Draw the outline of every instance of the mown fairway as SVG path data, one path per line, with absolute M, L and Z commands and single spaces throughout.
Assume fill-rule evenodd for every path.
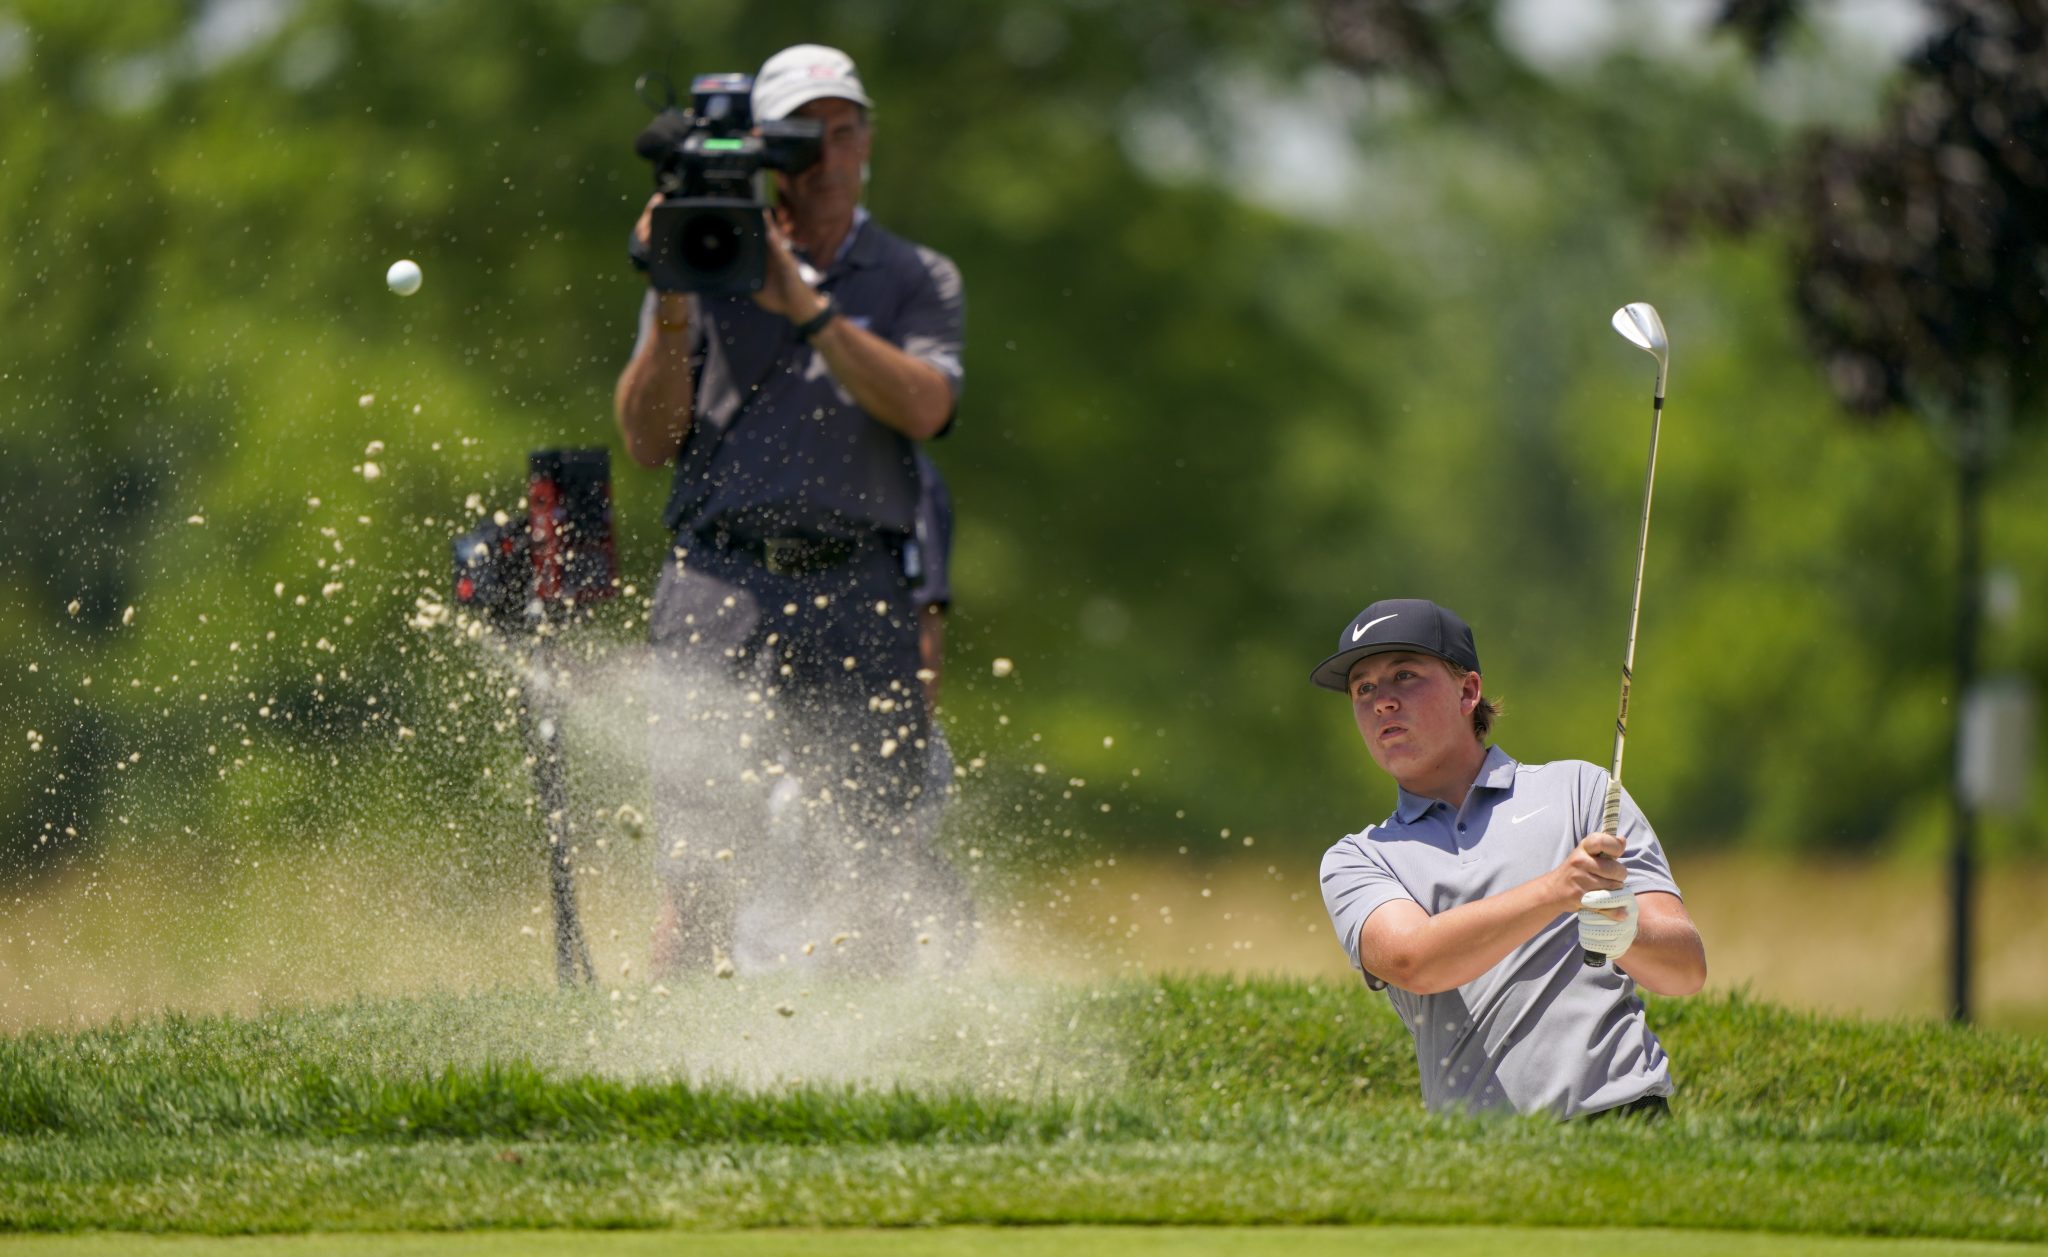
M 1660 1230 L 1400 1226 L 1212 1228 L 1063 1226 L 1050 1228 L 931 1228 L 886 1230 L 698 1232 L 683 1239 L 671 1232 L 511 1231 L 422 1234 L 362 1233 L 219 1238 L 120 1235 L 48 1236 L 0 1244 L 43 1257 L 107 1257 L 137 1253 L 179 1257 L 521 1257 L 581 1254 L 622 1257 L 683 1252 L 693 1257 L 762 1257 L 799 1252 L 820 1257 L 962 1257 L 995 1253 L 1001 1257 L 1354 1257 L 1427 1251 L 1435 1257 L 1478 1257 L 1537 1245 L 1551 1247 L 1595 1246 L 1643 1257 L 1910 1257 L 1961 1254 L 2016 1257 L 2041 1251 L 2040 1246 L 1992 1242 Z
M 76 1034 L 33 1033 L 0 1041 L 0 1227 L 36 1230 L 381 1231 L 478 1227 L 851 1227 L 1058 1223 L 1341 1223 L 1690 1228 L 1959 1239 L 2048 1240 L 2048 1043 L 1937 1025 L 1835 1022 L 1732 999 L 1656 1004 L 1652 1015 L 1683 1074 L 1682 1116 L 1661 1128 L 1431 1120 L 1419 1113 L 1407 1037 L 1380 1001 L 1346 985 L 1203 978 L 1081 987 L 891 991 L 720 984 L 617 998 L 512 994 L 365 1003 L 250 1018 L 169 1019 Z

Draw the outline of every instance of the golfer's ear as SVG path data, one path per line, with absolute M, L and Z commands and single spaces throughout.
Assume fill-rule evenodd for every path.
M 1462 680 L 1461 706 L 1464 714 L 1469 715 L 1476 709 L 1483 693 L 1483 683 L 1480 673 L 1476 672 L 1466 672 Z

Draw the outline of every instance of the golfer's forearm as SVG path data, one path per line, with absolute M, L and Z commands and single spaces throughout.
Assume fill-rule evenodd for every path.
M 1703 944 L 1697 931 L 1687 922 L 1639 922 L 1637 937 L 1631 946 L 1615 960 L 1616 964 L 1643 988 L 1659 995 L 1680 996 L 1695 994 L 1703 987 L 1707 972 Z
M 1416 929 L 1406 949 L 1405 981 L 1386 980 L 1420 995 L 1447 991 L 1479 977 L 1561 915 L 1546 879 L 1540 878 L 1515 888 L 1430 917 Z
M 688 432 L 693 401 L 688 333 L 658 330 L 650 334 L 620 376 L 615 391 L 615 411 L 629 457 L 644 466 L 659 467 L 675 456 Z
M 834 380 L 845 389 L 859 407 L 876 420 L 912 439 L 923 440 L 936 436 L 952 414 L 954 402 L 950 385 L 938 370 L 878 336 L 840 316 L 812 337 L 811 343 L 824 358 Z

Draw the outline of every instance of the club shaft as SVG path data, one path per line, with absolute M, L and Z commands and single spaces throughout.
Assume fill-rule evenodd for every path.
M 1601 833 L 1619 834 L 1622 788 L 1622 772 L 1645 561 L 1652 503 L 1657 450 L 1663 406 L 1661 373 L 1653 403 L 1653 421 L 1647 461 L 1627 641 L 1621 675 L 1619 703 L 1610 777 L 1604 801 Z M 1588 967 L 1604 965 L 1605 956 L 1587 950 L 1582 956 Z
M 1603 809 L 1602 832 L 1617 833 L 1619 825 L 1623 760 L 1643 583 L 1663 402 L 1660 390 L 1653 403 L 1653 420 L 1647 459 L 1625 656 L 1621 671 L 1619 704 L 1609 784 Z

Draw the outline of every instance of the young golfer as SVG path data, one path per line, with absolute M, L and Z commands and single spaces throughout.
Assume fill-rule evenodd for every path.
M 1325 903 L 1339 940 L 1372 989 L 1383 989 L 1415 1039 L 1424 1103 L 1429 1110 L 1542 1112 L 1565 1118 L 1604 1113 L 1663 1115 L 1673 1086 L 1665 1053 L 1647 1024 L 1637 986 L 1661 995 L 1695 994 L 1706 979 L 1705 953 L 1651 826 L 1624 791 L 1619 835 L 1598 832 L 1608 773 L 1585 761 L 1521 764 L 1485 740 L 1500 707 L 1485 696 L 1471 629 L 1454 613 L 1427 600 L 1393 599 L 1368 605 L 1340 634 L 1338 649 L 1311 674 L 1316 685 L 1349 694 L 1359 732 L 1372 758 L 1400 787 L 1392 816 L 1331 846 L 1320 867 Z M 1587 891 L 1625 889 L 1635 894 L 1629 909 L 1588 915 L 1585 938 L 1611 962 L 1588 966 L 1581 941 L 1580 898 Z

